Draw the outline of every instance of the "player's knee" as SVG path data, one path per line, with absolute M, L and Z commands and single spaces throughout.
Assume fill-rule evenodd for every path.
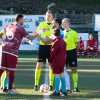
M 42 65 L 40 62 L 37 62 L 36 69 L 40 69 Z
M 36 66 L 36 69 L 40 69 L 40 66 Z

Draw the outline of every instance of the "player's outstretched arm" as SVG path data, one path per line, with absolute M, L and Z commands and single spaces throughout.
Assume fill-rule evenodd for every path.
M 43 42 L 48 44 L 52 43 L 53 39 L 52 39 L 48 37 L 44 38 L 40 37 L 38 38 L 43 41 Z
M 39 37 L 39 33 L 35 32 L 32 34 L 32 38 L 36 38 Z

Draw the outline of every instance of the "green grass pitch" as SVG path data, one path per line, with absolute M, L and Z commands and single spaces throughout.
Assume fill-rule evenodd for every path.
M 17 69 L 15 77 L 15 85 L 17 93 L 16 95 L 0 94 L 0 100 L 100 100 L 100 60 L 98 59 L 80 59 L 78 60 L 79 68 L 78 66 L 79 72 L 79 83 L 80 91 L 82 92 L 75 94 L 71 95 L 73 96 L 61 97 L 44 96 L 42 96 L 44 95 L 39 92 L 33 92 L 34 82 L 34 75 L 35 65 L 36 59 L 30 58 L 21 58 L 20 57 L 19 62 L 17 66 Z M 45 73 L 47 70 L 45 72 L 45 68 L 43 68 L 41 80 L 41 83 L 43 83 L 45 79 L 44 80 Z

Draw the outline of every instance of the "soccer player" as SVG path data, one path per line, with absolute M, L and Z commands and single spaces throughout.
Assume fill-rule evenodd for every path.
M 97 48 L 97 43 L 95 39 L 94 39 L 92 34 L 89 35 L 89 40 L 87 42 L 87 55 L 90 56 L 94 56 L 96 52 Z
M 5 72 L 5 69 L 7 73 L 6 73 L 8 77 L 9 81 L 8 79 L 9 84 L 8 89 L 6 89 L 8 87 L 5 87 L 4 92 L 6 92 L 6 90 L 8 90 L 9 93 L 14 93 L 13 87 L 14 79 L 14 75 L 16 68 L 17 61 L 18 55 L 19 45 L 20 47 L 21 42 L 24 37 L 29 38 L 28 34 L 25 30 L 23 26 L 24 20 L 23 15 L 17 15 L 16 19 L 16 23 L 11 24 L 5 27 L 4 30 L 4 34 L 5 38 L 3 38 L 4 44 L 2 48 L 2 57 L 1 62 L 2 60 L 1 65 L 2 70 L 1 68 L 0 70 L 0 78 L 4 70 Z M 1 33 L 2 35 L 2 32 Z
M 62 95 L 65 95 L 63 96 L 67 95 L 65 79 L 64 74 L 64 68 L 66 61 L 66 46 L 64 41 L 60 36 L 60 26 L 61 22 L 57 19 L 55 19 L 52 24 L 53 24 L 53 27 L 54 33 L 53 33 L 55 37 L 52 43 L 51 53 L 50 62 L 51 67 L 53 71 L 55 77 L 54 86 L 54 91 L 53 95 L 59 96 L 60 94 L 59 85 L 60 87 L 60 80 L 61 82 L 61 89 Z
M 49 63 L 50 53 L 51 45 L 50 41 L 51 42 L 50 36 L 51 38 L 52 32 L 51 24 L 53 20 L 53 15 L 51 11 L 50 10 L 46 12 L 45 21 L 41 22 L 38 27 L 36 31 L 36 33 L 39 33 L 40 37 L 41 38 L 43 39 L 40 39 L 39 47 L 38 56 L 38 61 L 36 66 L 35 75 L 35 83 L 34 90 L 36 90 L 36 92 L 39 88 L 39 84 L 41 73 L 41 67 L 45 66 L 46 62 L 47 59 Z M 50 64 L 49 65 L 49 70 L 50 68 L 49 74 L 49 78 L 50 82 L 49 86 L 50 84 L 50 90 L 54 89 L 53 88 L 54 76 L 51 69 Z M 47 40 L 48 37 L 48 42 Z
M 70 19 L 66 18 L 65 17 L 62 21 L 62 25 L 64 29 L 64 40 L 67 46 L 66 47 L 67 58 L 66 62 L 66 66 L 68 66 L 68 64 L 71 70 L 71 74 L 73 86 L 73 90 L 74 92 L 78 92 L 79 91 L 78 86 L 78 79 L 77 64 L 77 54 L 76 50 L 78 42 L 78 33 L 74 30 L 70 28 Z

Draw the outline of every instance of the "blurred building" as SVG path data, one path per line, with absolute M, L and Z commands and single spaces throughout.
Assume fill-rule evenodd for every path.
M 100 3 L 100 0 L 3 0 L 3 1 L 1 0 L 0 3 L 0 14 L 20 14 L 18 13 L 27 14 L 45 14 L 45 12 L 47 9 L 48 4 L 52 3 L 50 2 L 55 2 L 56 4 L 57 16 L 65 17 L 69 17 L 70 18 L 72 23 L 72 27 L 73 27 L 79 31 L 91 31 L 93 28 L 93 17 L 94 13 L 100 13 L 100 5 L 99 7 Z M 54 9 L 55 11 L 55 8 Z

